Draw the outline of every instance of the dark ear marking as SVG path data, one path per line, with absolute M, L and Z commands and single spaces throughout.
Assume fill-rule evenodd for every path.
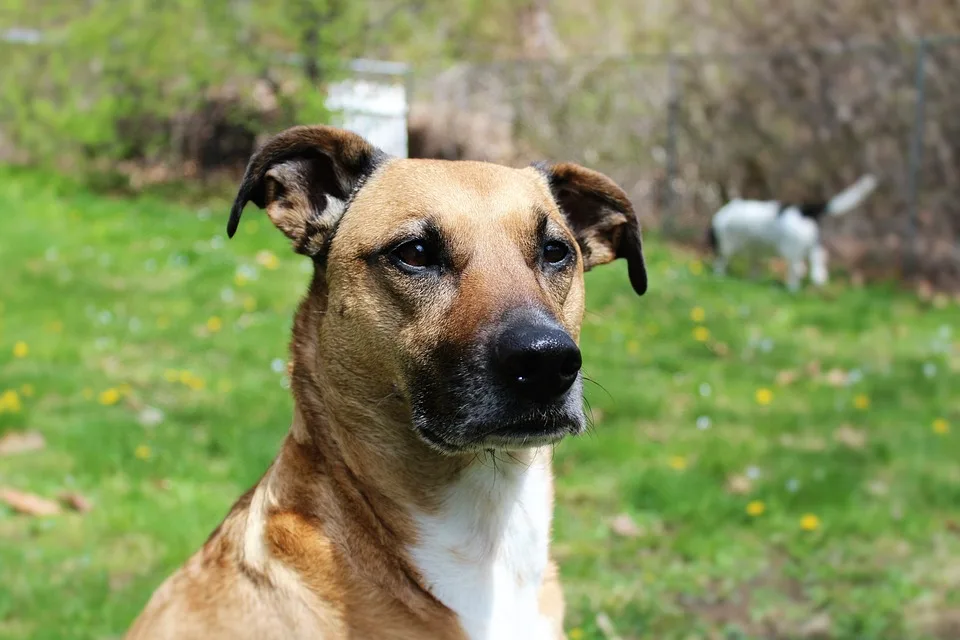
M 325 252 L 333 233 L 353 194 L 388 156 L 354 133 L 326 126 L 299 126 L 285 130 L 269 140 L 251 157 L 231 210 L 227 231 L 229 238 L 235 234 L 244 208 L 249 201 L 266 211 L 273 223 L 291 239 L 296 252 L 315 257 Z
M 543 161 L 533 165 L 545 178 L 553 196 L 576 238 L 584 261 L 584 271 L 621 257 L 627 261 L 630 282 L 637 295 L 644 295 L 648 286 L 639 222 L 627 195 L 615 182 L 603 174 L 572 163 L 549 164 Z

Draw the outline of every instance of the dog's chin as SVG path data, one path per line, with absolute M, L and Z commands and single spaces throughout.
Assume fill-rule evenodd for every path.
M 415 420 L 414 427 L 421 438 L 433 448 L 445 454 L 452 455 L 489 450 L 518 450 L 553 445 L 567 436 L 579 435 L 586 429 L 586 421 L 583 410 L 575 411 L 555 411 L 507 416 L 492 420 L 466 420 L 456 424 L 449 421 Z
M 493 431 L 484 437 L 478 444 L 478 448 L 487 449 L 520 449 L 544 446 L 555 444 L 565 437 L 578 435 L 585 430 L 585 419 L 581 411 L 581 415 L 569 415 L 545 421 L 536 419 L 525 419 L 515 422 L 492 426 Z

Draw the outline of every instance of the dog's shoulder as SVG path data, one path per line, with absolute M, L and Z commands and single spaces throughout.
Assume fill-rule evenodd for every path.
M 156 591 L 126 636 L 128 640 L 190 638 L 262 638 L 267 640 L 296 637 L 342 638 L 343 616 L 334 598 L 322 598 L 305 584 L 296 567 L 290 567 L 264 554 L 259 540 L 271 522 L 262 519 L 266 486 L 262 480 L 241 497 L 199 550 Z
M 286 598 L 270 597 L 269 592 L 280 593 L 274 576 L 268 578 L 246 570 L 239 556 L 237 540 L 230 532 L 233 527 L 222 527 L 217 533 L 156 591 L 126 637 L 130 640 L 171 640 L 185 638 L 237 639 L 254 638 L 270 640 L 294 637 L 308 629 L 318 633 L 337 629 L 338 619 L 336 612 L 326 611 L 324 603 L 307 601 L 301 596 L 310 595 L 304 590 L 300 597 Z M 283 592 L 294 594 L 292 582 L 283 585 Z M 323 637 L 338 638 L 343 636 L 334 634 Z

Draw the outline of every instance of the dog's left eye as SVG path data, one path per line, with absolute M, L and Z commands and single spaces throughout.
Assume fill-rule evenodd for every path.
M 570 249 L 565 243 L 557 241 L 549 241 L 544 246 L 542 250 L 542 256 L 544 261 L 550 264 L 556 265 L 565 261 L 570 253 Z
M 408 269 L 419 270 L 437 265 L 436 254 L 425 240 L 416 239 L 404 243 L 396 247 L 391 253 L 392 258 L 402 266 Z

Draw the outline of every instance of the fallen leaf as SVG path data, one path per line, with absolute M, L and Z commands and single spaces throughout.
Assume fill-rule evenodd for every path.
M 664 442 L 668 439 L 663 429 L 653 426 L 649 426 L 644 430 L 644 434 L 647 439 L 652 442 Z
M 841 369 L 835 368 L 829 371 L 826 375 L 826 381 L 832 386 L 837 387 L 844 386 L 848 380 L 848 374 Z
M 93 508 L 93 504 L 88 498 L 77 492 L 67 491 L 59 494 L 58 499 L 72 509 L 80 513 L 85 513 L 89 511 Z
M 742 495 L 750 493 L 752 490 L 752 482 L 750 478 L 744 475 L 737 474 L 729 477 L 726 483 L 726 490 L 730 493 L 736 495 Z
M 633 538 L 641 536 L 644 532 L 628 514 L 620 514 L 610 520 L 609 525 L 611 530 L 616 534 L 622 537 Z
M 595 622 L 597 627 L 604 635 L 607 640 L 621 640 L 621 637 L 617 633 L 612 621 L 606 613 L 601 612 L 596 615 Z
M 834 431 L 833 436 L 836 441 L 852 449 L 862 449 L 865 445 L 867 441 L 866 431 L 853 428 L 848 425 L 843 425 Z
M 785 386 L 793 383 L 797 379 L 798 375 L 795 370 L 783 370 L 777 373 L 776 382 L 778 385 Z
M 832 620 L 828 613 L 820 613 L 811 618 L 802 625 L 799 630 L 799 635 L 802 638 L 819 639 L 825 639 L 831 637 L 832 627 Z
M 33 431 L 27 431 L 23 432 L 11 432 L 6 434 L 0 438 L 0 456 L 18 454 L 41 450 L 45 447 L 45 441 L 43 437 L 39 432 Z
M 717 342 L 712 345 L 712 349 L 716 355 L 723 357 L 727 356 L 731 352 L 729 347 L 726 343 Z
M 56 515 L 60 513 L 60 508 L 57 503 L 33 494 L 23 492 L 7 487 L 0 487 L 0 501 L 6 504 L 15 511 L 25 515 L 35 516 L 39 517 Z

